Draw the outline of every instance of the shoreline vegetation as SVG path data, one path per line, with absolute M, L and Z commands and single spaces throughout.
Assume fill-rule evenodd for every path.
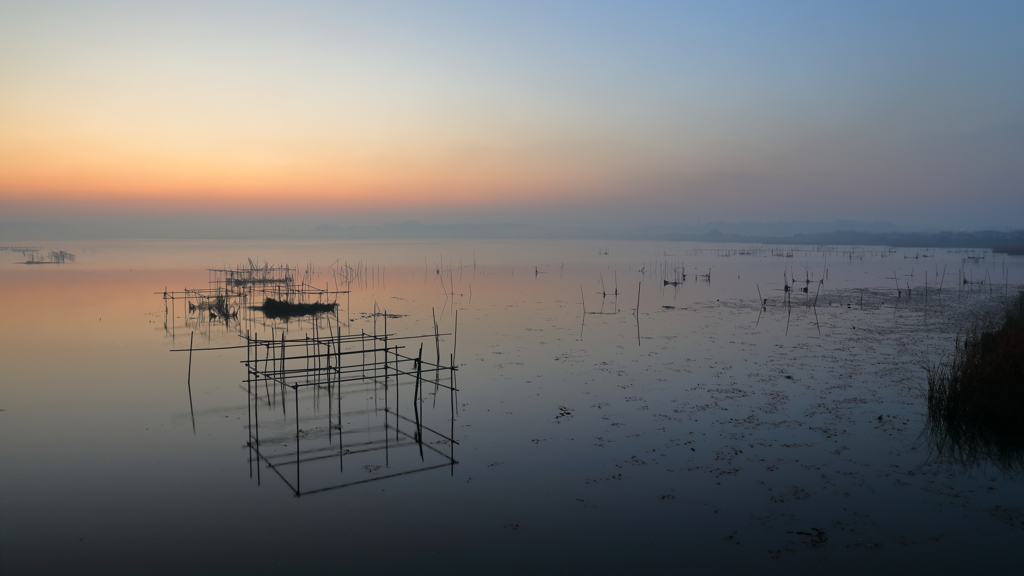
M 932 445 L 939 457 L 966 468 L 971 468 L 991 463 L 1004 472 L 1024 473 L 1024 387 L 1024 289 L 1005 306 L 1001 324 L 996 317 L 977 322 L 957 339 L 955 350 L 949 360 L 927 367 L 928 377 L 927 398 L 928 412 L 927 429 Z

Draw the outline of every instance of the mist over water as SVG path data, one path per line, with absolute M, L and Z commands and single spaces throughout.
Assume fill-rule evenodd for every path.
M 630 572 L 647 569 L 774 573 L 855 573 L 884 564 L 891 569 L 1005 571 L 1014 561 L 1024 515 L 1020 478 L 986 466 L 965 470 L 936 456 L 925 438 L 924 366 L 951 352 L 957 332 L 1024 284 L 1024 259 L 978 250 L 805 247 L 667 242 L 587 241 L 285 241 L 93 241 L 40 243 L 40 249 L 74 252 L 75 263 L 26 267 L 18 253 L 0 252 L 0 291 L 10 303 L 0 321 L 0 453 L 4 455 L 3 505 L 0 565 L 5 573 L 69 573 L 93 566 L 110 573 L 272 573 L 334 569 L 445 572 Z M 252 457 L 253 399 L 248 392 L 243 335 L 256 333 L 268 340 L 384 333 L 384 312 L 388 331 L 406 355 L 455 360 L 457 396 L 431 384 L 414 403 L 413 380 L 357 387 L 259 388 L 260 446 L 267 460 Z M 162 294 L 210 287 L 219 270 L 250 263 L 291 266 L 309 291 L 304 298 L 338 303 L 335 314 L 269 319 L 249 307 L 223 318 Z M 401 446 L 380 447 L 385 432 L 400 433 Z

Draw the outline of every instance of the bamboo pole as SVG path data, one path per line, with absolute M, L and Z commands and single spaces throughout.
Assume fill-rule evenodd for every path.
M 189 358 L 187 380 L 188 394 L 189 392 L 190 411 L 194 435 L 195 433 L 195 427 L 194 410 L 190 380 L 191 380 L 192 351 L 193 345 L 194 331 L 191 331 L 190 335 Z

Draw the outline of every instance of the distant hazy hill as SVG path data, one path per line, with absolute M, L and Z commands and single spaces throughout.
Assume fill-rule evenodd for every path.
M 417 221 L 371 225 L 340 226 L 333 224 L 322 224 L 314 227 L 312 234 L 317 237 L 359 239 L 409 238 L 442 239 L 495 239 L 518 238 L 541 239 L 669 239 L 675 236 L 692 236 L 712 233 L 733 236 L 785 237 L 801 234 L 816 234 L 843 231 L 885 233 L 898 232 L 900 227 L 888 222 L 864 222 L 839 220 L 832 222 L 747 222 L 735 223 L 717 222 L 695 225 L 686 224 L 654 226 L 616 227 L 536 225 L 512 223 L 476 224 L 423 224 Z
M 0 222 L 0 241 L 16 242 L 23 241 L 48 240 L 64 240 L 88 237 L 85 231 L 81 230 L 79 226 L 68 224 L 27 222 Z
M 844 231 L 883 233 L 900 232 L 900 227 L 893 223 L 876 221 L 871 222 L 844 220 L 835 220 L 831 222 L 780 221 L 776 222 L 741 222 L 737 223 L 719 222 L 712 222 L 694 225 L 684 224 L 669 226 L 646 226 L 647 231 L 654 233 L 702 234 L 714 231 L 729 234 L 770 237 L 792 236 L 798 234 L 815 234 Z
M 180 239 L 257 238 L 311 238 L 363 240 L 372 239 L 573 239 L 614 240 L 619 239 L 827 245 L 872 245 L 935 247 L 995 248 L 1011 253 L 1024 252 L 1024 231 L 925 232 L 901 230 L 893 223 L 838 220 L 831 222 L 758 222 L 689 224 L 629 227 L 540 225 L 515 223 L 466 224 L 424 224 L 417 221 L 369 225 L 341 225 L 325 223 L 309 228 L 242 221 L 231 223 L 209 220 L 193 219 L 186 222 L 161 221 L 153 223 L 130 221 L 113 225 L 16 222 L 0 222 L 0 242 L 23 242 L 46 240 L 156 238 Z
M 882 233 L 843 231 L 803 234 L 797 234 L 790 236 L 768 236 L 727 234 L 716 230 L 703 234 L 681 234 L 664 238 L 683 241 L 729 242 L 809 245 L 867 245 L 901 247 L 970 248 L 988 248 L 1000 252 L 1014 254 L 1024 254 L 1024 230 L 1010 231 L 987 230 L 970 232 L 897 232 Z

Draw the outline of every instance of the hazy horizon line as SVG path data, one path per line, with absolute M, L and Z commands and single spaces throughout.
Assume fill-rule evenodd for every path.
M 0 241 L 131 239 L 195 239 L 199 240 L 291 238 L 300 239 L 361 239 L 365 240 L 416 239 L 434 240 L 543 239 L 742 241 L 754 242 L 844 235 L 856 238 L 937 235 L 980 235 L 988 239 L 1024 234 L 1024 228 L 992 227 L 963 228 L 902 226 L 888 221 L 866 221 L 835 219 L 829 222 L 798 220 L 728 222 L 721 220 L 700 223 L 607 225 L 603 224 L 558 224 L 516 221 L 424 223 L 417 220 L 351 224 L 337 224 L 324 220 L 233 219 L 195 217 L 188 219 L 166 219 L 136 218 L 129 221 L 84 221 L 74 222 L 8 221 L 0 222 Z

